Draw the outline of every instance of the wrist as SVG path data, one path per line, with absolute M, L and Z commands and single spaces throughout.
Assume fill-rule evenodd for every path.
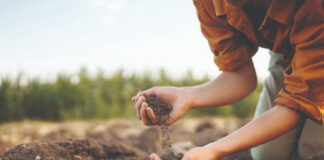
M 214 158 L 215 159 L 219 159 L 224 157 L 230 154 L 231 153 L 229 148 L 226 147 L 226 145 L 221 145 L 223 144 L 219 143 L 219 141 L 217 141 L 213 143 L 207 145 L 206 147 L 208 147 Z
M 188 109 L 189 110 L 193 108 L 194 108 L 195 104 L 194 95 L 193 97 L 192 88 L 190 87 L 181 87 L 183 88 L 179 88 L 180 92 L 180 93 L 184 99 L 186 105 Z

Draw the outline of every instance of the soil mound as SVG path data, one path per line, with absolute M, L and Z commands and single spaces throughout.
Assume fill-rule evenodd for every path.
M 53 142 L 35 143 L 23 144 L 19 145 L 5 153 L 2 158 L 4 160 L 13 160 L 11 159 L 20 160 L 28 160 L 33 159 L 37 160 L 48 159 L 58 159 L 88 160 L 99 160 L 103 159 L 118 160 L 137 160 L 136 152 L 121 144 L 113 141 L 109 142 L 101 142 L 87 139 L 87 140 L 72 140 Z
M 62 160 L 60 159 L 83 160 L 130 160 L 134 159 L 139 160 L 148 160 L 148 156 L 152 153 L 157 153 L 165 160 L 175 160 L 180 159 L 184 155 L 176 153 L 184 153 L 195 147 L 214 141 L 223 136 L 230 130 L 226 129 L 227 124 L 226 121 L 201 120 L 192 120 L 188 119 L 169 126 L 162 125 L 151 127 L 145 127 L 139 122 L 119 120 L 113 120 L 102 122 L 67 122 L 54 124 L 45 122 L 32 122 L 16 123 L 8 125 L 0 125 L 0 160 L 28 160 L 32 159 L 40 160 L 44 159 L 49 160 Z M 248 150 L 228 155 L 224 160 L 247 160 L 252 159 Z M 319 152 L 310 159 L 323 159 L 323 154 Z

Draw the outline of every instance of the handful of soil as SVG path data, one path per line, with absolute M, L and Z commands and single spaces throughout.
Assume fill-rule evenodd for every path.
M 169 113 L 172 111 L 173 107 L 173 106 L 158 98 L 154 95 L 148 95 L 150 96 L 145 96 L 146 102 L 150 108 L 152 108 L 153 111 L 158 121 L 158 125 L 164 125 L 166 121 L 169 117 Z
M 183 153 L 180 153 L 176 154 L 172 152 L 171 154 L 163 155 L 161 157 L 162 160 L 181 160 L 183 157 L 184 156 Z
M 168 120 L 169 119 L 169 115 L 173 108 L 173 106 L 162 100 L 158 98 L 154 95 L 148 95 L 150 96 L 145 96 L 146 102 L 150 108 L 152 108 L 153 111 L 158 121 L 158 125 L 160 125 L 160 129 L 162 133 L 162 144 L 163 153 L 164 153 L 161 157 L 162 160 L 181 160 L 183 156 L 183 154 L 181 153 L 177 153 L 179 154 L 174 153 L 171 148 L 170 133 L 172 131 L 170 131 L 168 126 L 164 126 L 167 119 Z

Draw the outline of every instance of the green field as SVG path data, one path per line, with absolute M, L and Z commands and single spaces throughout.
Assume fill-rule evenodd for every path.
M 103 72 L 99 72 L 94 76 L 90 76 L 86 69 L 81 69 L 76 77 L 74 76 L 60 73 L 54 81 L 44 81 L 37 78 L 29 78 L 27 82 L 22 83 L 22 79 L 27 79 L 20 74 L 14 78 L 2 77 L 0 85 L 0 122 L 17 121 L 26 119 L 56 121 L 80 119 L 103 119 L 116 117 L 127 118 L 135 118 L 135 112 L 131 98 L 140 90 L 144 90 L 154 86 L 174 85 L 175 86 L 190 86 L 200 84 L 209 81 L 211 78 L 206 75 L 201 79 L 196 79 L 190 70 L 185 76 L 176 79 L 172 78 L 162 69 L 157 73 L 148 71 L 139 75 L 125 75 L 122 69 L 107 76 Z M 214 108 L 196 109 L 189 112 L 186 116 L 226 116 L 247 117 L 252 116 L 260 93 L 263 85 L 260 83 L 255 91 L 249 96 L 243 100 L 235 104 L 226 107 Z M 78 81 L 72 80 L 76 78 Z

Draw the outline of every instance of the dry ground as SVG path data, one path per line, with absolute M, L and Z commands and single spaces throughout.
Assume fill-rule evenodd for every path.
M 144 126 L 137 120 L 130 120 L 115 119 L 107 121 L 74 121 L 58 123 L 50 122 L 27 121 L 4 124 L 0 125 L 0 159 L 86 159 L 86 160 L 99 159 L 124 160 L 147 159 L 148 155 L 153 152 L 162 154 L 163 150 L 161 147 L 161 132 L 159 127 L 148 127 Z M 246 123 L 249 120 L 241 120 L 233 118 L 214 118 L 210 119 L 187 119 L 181 120 L 175 124 L 170 129 L 170 135 L 172 144 L 171 149 L 177 153 L 183 153 L 194 147 L 201 146 L 214 141 L 226 135 Z M 227 157 L 226 160 L 247 160 L 251 158 L 248 150 Z

